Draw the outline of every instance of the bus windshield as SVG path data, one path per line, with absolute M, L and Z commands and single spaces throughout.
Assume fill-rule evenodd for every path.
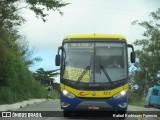
M 77 43 L 64 43 L 63 61 L 62 68 L 63 66 L 63 78 L 70 81 L 78 83 L 105 83 L 114 84 L 114 82 L 128 78 L 127 77 L 127 60 L 126 56 L 127 54 L 126 49 L 126 45 L 125 43 L 121 43 L 97 42 L 79 43 L 75 42 Z

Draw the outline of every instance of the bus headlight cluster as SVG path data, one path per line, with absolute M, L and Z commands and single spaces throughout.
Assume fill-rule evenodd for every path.
M 113 97 L 117 99 L 126 95 L 128 90 L 129 89 L 126 89 L 114 95 Z
M 64 95 L 70 98 L 74 98 L 75 96 L 71 93 L 64 89 L 61 89 L 63 95 Z

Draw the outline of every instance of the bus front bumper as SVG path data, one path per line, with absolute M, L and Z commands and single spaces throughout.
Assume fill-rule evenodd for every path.
M 124 96 L 118 99 L 114 98 L 115 97 L 107 98 L 96 98 L 92 99 L 88 98 L 80 98 L 76 97 L 72 98 L 68 98 L 68 97 L 61 94 L 61 107 L 62 109 L 67 111 L 68 110 L 73 110 L 71 111 L 76 110 L 100 110 L 104 111 L 102 110 L 115 111 L 127 111 L 127 105 L 128 103 L 127 96 Z

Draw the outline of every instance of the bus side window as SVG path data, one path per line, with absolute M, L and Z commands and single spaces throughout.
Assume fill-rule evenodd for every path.
M 153 89 L 152 95 L 157 96 L 158 96 L 159 90 Z

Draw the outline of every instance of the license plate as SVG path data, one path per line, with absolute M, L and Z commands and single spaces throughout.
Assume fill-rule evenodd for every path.
M 91 106 L 87 108 L 89 109 L 98 110 L 100 108 L 96 106 Z

